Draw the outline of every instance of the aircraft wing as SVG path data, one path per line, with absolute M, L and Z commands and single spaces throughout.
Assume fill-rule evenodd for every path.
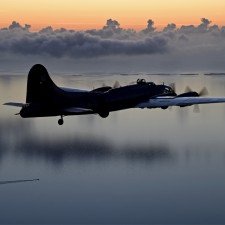
M 84 108 L 72 107 L 68 107 L 60 109 L 60 113 L 64 115 L 77 115 L 90 114 L 94 114 L 94 111 L 91 109 Z M 2 104 L 5 105 L 18 107 L 22 107 L 26 105 L 25 103 L 9 102 Z
M 135 106 L 135 108 L 156 108 L 174 106 L 178 106 L 183 107 L 198 104 L 202 104 L 221 103 L 225 103 L 225 97 L 155 97 L 157 98 L 148 99 L 150 100 L 138 104 L 138 105 Z
M 62 108 L 60 111 L 61 114 L 64 115 L 79 115 L 90 114 L 94 114 L 94 111 L 91 109 L 84 108 L 72 107 L 68 107 L 66 108 Z
M 73 88 L 61 87 L 59 88 L 67 92 L 73 92 L 77 93 L 81 92 L 82 93 L 87 92 L 85 93 L 90 92 L 89 90 L 77 89 Z
M 22 107 L 26 104 L 24 103 L 12 102 L 8 102 L 3 104 L 4 105 L 13 106 L 18 107 Z

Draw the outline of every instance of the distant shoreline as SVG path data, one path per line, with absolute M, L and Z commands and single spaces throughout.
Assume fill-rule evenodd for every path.
M 212 76 L 215 75 L 225 75 L 225 72 L 221 73 L 205 73 L 204 75 Z

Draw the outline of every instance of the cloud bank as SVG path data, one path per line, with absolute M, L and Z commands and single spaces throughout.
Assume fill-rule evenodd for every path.
M 73 58 L 86 57 L 91 57 L 112 55 L 116 55 L 120 54 L 129 55 L 150 54 L 163 53 L 168 51 L 167 39 L 160 35 L 150 36 L 146 35 L 140 38 L 134 37 L 136 32 L 122 29 L 117 21 L 109 19 L 106 25 L 100 30 L 79 31 L 62 29 L 57 30 L 53 30 L 52 27 L 47 27 L 37 32 L 30 32 L 29 30 L 31 26 L 26 24 L 24 27 L 17 22 L 14 21 L 9 27 L 0 30 L 0 51 L 3 53 L 9 53 L 33 55 L 47 55 L 53 57 L 69 57 Z M 154 31 L 150 24 L 146 31 Z
M 73 60 L 102 58 L 106 59 L 106 57 L 112 58 L 121 57 L 132 60 L 142 66 L 145 64 L 157 68 L 160 64 L 164 67 L 173 67 L 192 66 L 200 69 L 205 64 L 210 64 L 215 67 L 218 66 L 225 69 L 224 57 L 225 59 L 225 27 L 219 27 L 206 18 L 202 18 L 198 26 L 191 25 L 181 26 L 179 29 L 176 24 L 170 23 L 160 31 L 157 31 L 154 26 L 154 21 L 150 19 L 147 22 L 146 28 L 140 31 L 136 31 L 132 29 L 123 29 L 118 21 L 110 19 L 106 21 L 106 25 L 97 30 L 95 29 L 83 31 L 70 30 L 63 28 L 54 30 L 51 26 L 44 28 L 37 32 L 30 32 L 31 26 L 27 24 L 23 25 L 15 21 L 6 28 L 0 29 L 0 50 L 1 54 L 0 58 L 2 59 L 6 56 L 46 57 L 58 59 L 66 59 Z

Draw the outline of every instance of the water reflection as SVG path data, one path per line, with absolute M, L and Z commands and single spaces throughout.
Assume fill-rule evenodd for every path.
M 51 163 L 58 165 L 65 163 L 72 160 L 107 160 L 113 158 L 123 159 L 131 161 L 144 161 L 148 162 L 162 160 L 169 160 L 174 158 L 168 144 L 155 144 L 151 143 L 147 145 L 145 144 L 141 144 L 134 146 L 130 146 L 129 142 L 126 146 L 116 146 L 109 140 L 94 135 L 87 137 L 80 134 L 72 137 L 66 137 L 66 134 L 63 138 L 49 139 L 48 136 L 43 137 L 39 137 L 32 126 L 30 122 L 24 124 L 23 120 L 14 121 L 4 120 L 5 121 L 0 120 L 0 152 L 2 157 L 7 153 L 13 154 L 17 157 L 22 157 L 28 161 L 32 159 L 35 160 L 43 159 L 47 163 Z
M 145 161 L 147 162 L 172 159 L 172 154 L 167 146 L 138 146 L 132 149 L 128 146 L 121 149 L 114 148 L 112 144 L 106 141 L 102 141 L 96 138 L 91 140 L 89 139 L 78 137 L 72 141 L 68 140 L 61 142 L 57 141 L 53 143 L 42 144 L 41 142 L 27 141 L 23 143 L 17 147 L 14 153 L 19 156 L 21 155 L 28 160 L 33 159 L 43 159 L 50 163 L 59 164 L 64 163 L 68 160 L 107 160 L 113 158 L 125 159 L 132 161 Z
M 56 118 L 24 119 L 13 115 L 18 112 L 18 108 L 9 108 L 5 106 L 0 106 L 0 182 L 16 182 L 21 178 L 40 178 L 40 182 L 32 182 L 22 185 L 2 185 L 0 193 L 1 197 L 0 205 L 1 209 L 0 224 L 18 223 L 25 224 L 38 223 L 42 224 L 65 223 L 75 224 L 94 223 L 98 224 L 113 223 L 177 224 L 188 223 L 225 223 L 225 199 L 224 195 L 225 183 L 224 175 L 225 163 L 224 133 L 225 123 L 225 104 L 209 106 L 200 106 L 200 113 L 193 114 L 193 107 L 181 109 L 173 107 L 172 110 L 129 110 L 113 113 L 105 120 L 95 116 L 66 117 L 64 126 L 58 127 Z M 225 77 L 213 78 L 206 76 L 171 75 L 167 76 L 142 75 L 146 80 L 158 83 L 176 83 L 177 92 L 182 92 L 188 84 L 194 90 L 200 90 L 203 86 L 207 87 L 211 96 L 225 96 Z M 71 76 L 69 83 L 67 77 L 53 77 L 54 81 L 61 86 L 73 85 L 77 88 L 90 88 L 101 83 L 112 84 L 118 79 L 122 85 L 136 79 L 135 75 L 116 75 L 107 77 L 101 76 L 86 76 L 80 77 Z M 23 102 L 25 98 L 26 76 L 0 77 L 0 103 L 11 101 Z

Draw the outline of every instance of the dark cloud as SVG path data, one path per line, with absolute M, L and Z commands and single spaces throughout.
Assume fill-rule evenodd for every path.
M 167 39 L 159 36 L 138 38 L 132 40 L 126 39 L 120 39 L 111 37 L 115 31 L 118 34 L 124 31 L 119 26 L 118 22 L 111 19 L 107 21 L 107 25 L 103 27 L 103 29 L 97 33 L 83 32 L 73 31 L 69 31 L 65 29 L 55 30 L 51 27 L 47 27 L 35 33 L 27 32 L 26 25 L 23 27 L 18 23 L 14 22 L 9 26 L 8 30 L 1 30 L 0 35 L 0 49 L 2 53 L 7 52 L 19 54 L 38 55 L 46 55 L 54 57 L 70 57 L 74 58 L 81 57 L 91 57 L 113 55 L 133 55 L 163 53 L 168 51 Z M 10 31 L 18 28 L 21 29 L 21 33 L 17 31 L 15 37 L 15 31 Z M 104 35 L 105 31 L 108 35 Z
M 176 24 L 172 23 L 170 24 L 168 24 L 163 30 L 164 32 L 171 31 L 175 31 L 176 29 Z
M 39 31 L 39 33 L 53 33 L 54 31 L 52 27 L 51 26 L 47 26 L 49 27 L 44 28 Z
M 112 29 L 113 30 L 120 29 L 120 25 L 118 21 L 110 19 L 108 19 L 106 23 L 106 26 L 103 27 L 103 29 Z
M 157 29 L 153 27 L 154 23 L 154 21 L 150 19 L 146 22 L 148 23 L 147 28 L 142 31 L 145 33 L 153 32 Z
M 161 31 L 157 31 L 154 26 L 154 20 L 148 19 L 146 29 L 140 31 L 136 31 L 132 29 L 124 29 L 117 20 L 108 19 L 102 29 L 95 29 L 83 31 L 69 30 L 64 28 L 58 29 L 54 29 L 50 26 L 44 28 L 37 32 L 30 32 L 30 25 L 22 25 L 15 21 L 8 27 L 0 30 L 0 48 L 2 61 L 7 56 L 16 56 L 47 58 L 72 60 L 85 59 L 93 60 L 92 65 L 99 58 L 106 61 L 110 58 L 110 61 L 118 63 L 115 59 L 125 59 L 130 68 L 134 62 L 136 67 L 150 68 L 154 68 L 158 65 L 161 71 L 164 66 L 167 70 L 172 65 L 177 67 L 182 66 L 185 68 L 185 64 L 189 65 L 195 65 L 198 69 L 206 68 L 206 61 L 218 67 L 218 59 L 224 58 L 225 50 L 225 28 L 212 23 L 208 18 L 202 18 L 199 25 L 183 25 L 179 29 L 175 23 L 170 23 Z M 224 64 L 220 59 L 220 68 L 225 68 Z M 132 64 L 127 61 L 132 60 Z M 178 65 L 177 61 L 181 62 Z
M 177 30 L 181 31 L 180 32 L 192 34 L 193 33 L 205 33 L 215 31 L 220 31 L 219 27 L 218 25 L 214 25 L 210 26 L 210 25 L 212 21 L 209 20 L 205 18 L 203 18 L 202 17 L 201 22 L 196 28 L 194 25 L 181 26 L 181 28 Z
M 212 21 L 207 20 L 209 19 L 203 18 L 201 20 L 202 23 L 198 26 L 198 30 L 201 32 L 205 32 L 208 31 L 209 25 L 211 22 Z
M 84 32 L 92 35 L 97 36 L 98 36 L 102 38 L 108 38 L 122 40 L 133 39 L 136 35 L 136 31 L 135 31 L 131 29 L 124 29 L 120 28 L 120 26 L 119 22 L 115 20 L 110 19 L 106 21 L 106 25 L 101 29 L 97 30 L 96 29 L 92 30 L 88 30 Z
M 31 25 L 25 24 L 24 28 L 22 25 L 19 25 L 21 24 L 15 21 L 13 21 L 11 25 L 10 25 L 8 29 L 10 30 L 15 29 L 21 29 L 26 31 L 30 31 L 29 30 L 31 27 Z
M 219 31 L 219 26 L 217 25 L 212 25 L 214 26 L 210 26 L 208 29 L 210 32 L 215 31 Z
M 193 25 L 182 25 L 180 29 L 179 28 L 179 32 L 187 33 L 191 34 L 189 33 L 194 33 L 196 30 L 195 26 Z

